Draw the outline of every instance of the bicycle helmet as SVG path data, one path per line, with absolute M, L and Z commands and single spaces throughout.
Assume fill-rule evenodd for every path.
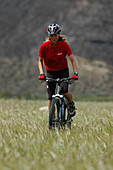
M 59 34 L 61 31 L 61 27 L 57 24 L 53 24 L 49 25 L 47 29 L 47 33 L 50 35 L 51 34 Z

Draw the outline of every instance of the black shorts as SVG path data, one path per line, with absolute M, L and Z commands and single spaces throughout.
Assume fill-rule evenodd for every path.
M 47 77 L 55 79 L 59 78 L 63 79 L 61 78 L 68 78 L 69 76 L 69 69 L 67 68 L 62 70 L 56 71 L 47 71 Z M 52 100 L 52 95 L 54 95 L 55 94 L 56 84 L 55 82 L 47 82 L 47 88 L 48 96 L 48 100 Z M 63 94 L 68 92 L 68 83 L 66 82 L 62 82 L 60 86 L 61 88 L 60 94 Z

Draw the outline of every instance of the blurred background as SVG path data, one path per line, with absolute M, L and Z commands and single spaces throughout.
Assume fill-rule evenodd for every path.
M 42 43 L 43 43 L 47 36 L 46 30 L 48 25 L 52 23 L 56 23 L 60 25 L 62 29 L 62 34 L 67 36 L 68 43 L 70 46 L 74 55 L 78 68 L 79 76 L 79 80 L 75 84 L 70 87 L 70 90 L 73 94 L 73 96 L 80 95 L 102 95 L 106 96 L 113 95 L 113 0 L 45 0 L 4 0 L 0 0 L 0 97 L 8 96 L 11 97 L 15 96 L 20 97 L 31 98 L 46 97 L 46 87 L 45 83 L 40 83 L 38 79 L 39 74 L 37 62 L 38 62 L 38 51 Z M 71 68 L 70 62 L 69 61 L 70 71 L 70 76 L 74 74 Z

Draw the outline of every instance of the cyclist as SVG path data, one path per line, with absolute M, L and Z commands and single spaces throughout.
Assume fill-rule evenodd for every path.
M 47 77 L 56 79 L 57 78 L 68 78 L 69 76 L 69 71 L 66 55 L 68 55 L 71 62 L 74 73 L 74 75 L 70 78 L 73 80 L 78 79 L 78 75 L 76 62 L 75 61 L 71 50 L 67 42 L 66 43 L 66 38 L 65 36 L 61 36 L 61 27 L 57 24 L 52 24 L 47 27 L 48 39 L 48 40 L 43 43 L 40 48 L 39 53 L 39 59 L 38 63 L 40 75 L 39 78 L 39 80 L 45 80 L 45 76 L 43 68 L 43 60 L 47 71 Z M 75 109 L 75 105 L 73 101 L 72 100 L 72 94 L 68 92 L 68 83 L 66 82 L 62 82 L 61 85 L 61 93 L 63 93 L 69 103 L 69 108 L 68 106 L 69 113 L 71 117 L 75 115 L 76 114 Z M 56 85 L 55 82 L 47 82 L 48 101 L 48 107 L 50 111 L 50 107 L 52 99 L 52 95 L 55 94 L 55 89 Z

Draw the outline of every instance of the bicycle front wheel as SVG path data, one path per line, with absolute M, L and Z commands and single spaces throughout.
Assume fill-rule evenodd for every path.
M 51 105 L 49 115 L 49 129 L 51 129 L 57 127 L 58 131 L 60 128 L 60 123 L 59 118 L 61 110 L 60 101 L 60 99 L 58 98 L 54 98 L 51 103 Z

